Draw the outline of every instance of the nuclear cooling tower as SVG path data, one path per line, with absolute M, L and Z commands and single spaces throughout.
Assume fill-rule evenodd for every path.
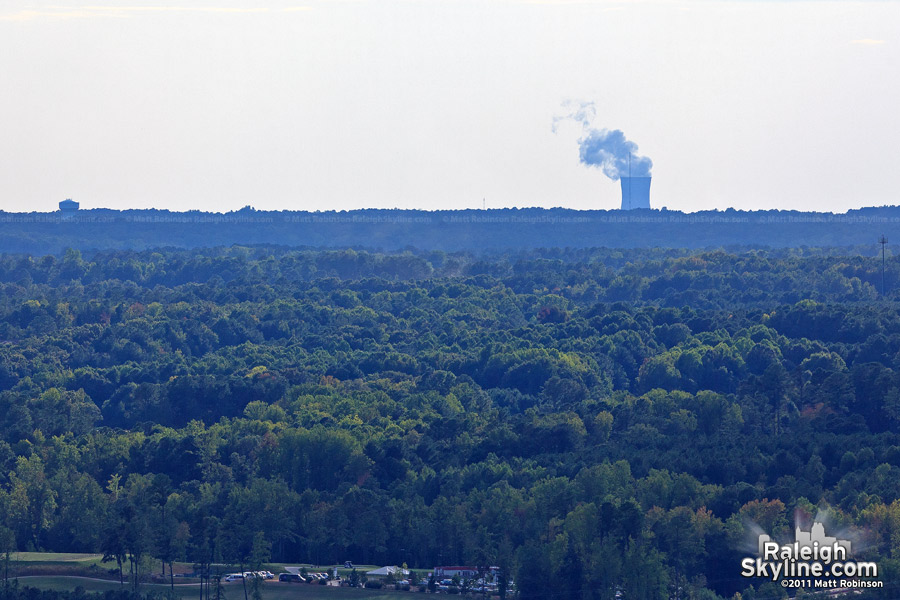
M 621 209 L 626 210 L 645 208 L 650 209 L 649 195 L 650 191 L 651 177 L 621 177 L 622 202 Z

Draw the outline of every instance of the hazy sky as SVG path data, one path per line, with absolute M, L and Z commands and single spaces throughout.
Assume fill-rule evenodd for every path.
M 900 203 L 900 1 L 654 0 L 303 0 L 265 3 L 254 0 L 117 1 L 5 0 L 0 5 L 0 208 L 8 211 L 55 210 L 57 202 L 70 196 L 85 207 L 233 210 L 249 204 L 259 209 L 445 208 L 522 207 L 616 208 L 620 201 L 619 186 L 600 170 L 579 164 L 580 125 L 568 121 L 551 130 L 566 101 L 594 102 L 597 128 L 621 129 L 654 162 L 651 205 L 691 211 L 715 208 L 833 210 Z

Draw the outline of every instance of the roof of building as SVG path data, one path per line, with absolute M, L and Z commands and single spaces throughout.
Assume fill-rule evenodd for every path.
M 366 575 L 374 575 L 372 576 L 395 574 L 399 573 L 405 575 L 409 574 L 409 570 L 402 569 L 396 566 L 386 566 L 381 568 L 366 572 Z

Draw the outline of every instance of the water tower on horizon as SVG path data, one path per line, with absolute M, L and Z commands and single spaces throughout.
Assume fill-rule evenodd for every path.
M 73 216 L 79 208 L 79 203 L 74 201 L 70 199 L 67 199 L 59 202 L 59 210 L 63 217 L 64 218 L 69 218 Z

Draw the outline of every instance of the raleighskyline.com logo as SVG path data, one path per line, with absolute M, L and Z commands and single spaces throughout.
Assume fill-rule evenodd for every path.
M 884 586 L 878 579 L 877 563 L 851 560 L 851 541 L 826 536 L 822 522 L 815 522 L 808 533 L 797 526 L 795 530 L 795 542 L 782 544 L 772 540 L 768 534 L 760 534 L 758 538 L 758 556 L 744 558 L 741 562 L 741 575 L 746 577 L 762 578 L 781 582 L 781 586 L 787 588 L 876 588 Z

